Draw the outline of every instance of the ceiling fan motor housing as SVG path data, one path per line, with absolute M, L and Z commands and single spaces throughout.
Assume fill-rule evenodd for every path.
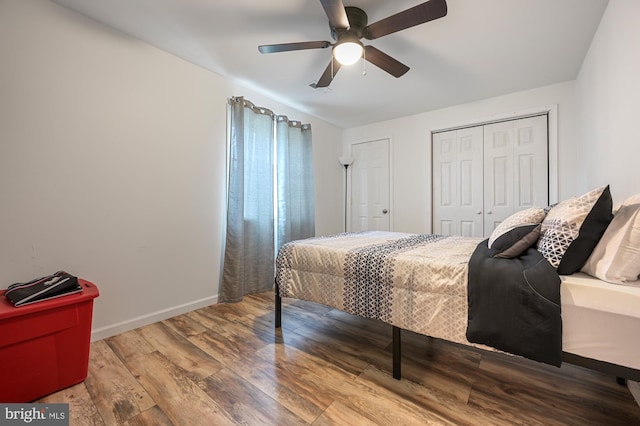
M 355 7 L 345 7 L 345 9 L 350 26 L 349 28 L 339 28 L 331 27 L 331 35 L 334 40 L 339 41 L 344 37 L 348 35 L 351 39 L 355 37 L 359 41 L 363 36 L 363 29 L 367 26 L 368 20 L 367 14 L 362 9 Z

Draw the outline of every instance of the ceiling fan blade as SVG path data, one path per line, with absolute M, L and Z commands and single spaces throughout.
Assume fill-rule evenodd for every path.
M 399 31 L 418 25 L 446 16 L 447 12 L 447 7 L 446 0 L 431 0 L 376 22 L 364 28 L 363 35 L 366 39 L 372 40 Z
M 365 51 L 364 58 L 368 61 L 397 78 L 405 74 L 410 68 L 402 63 L 374 47 L 372 46 L 364 46 Z
M 289 43 L 269 45 L 262 45 L 257 47 L 259 51 L 264 54 L 291 51 L 310 49 L 325 48 L 331 46 L 331 43 L 327 41 L 313 41 L 309 42 L 305 42 Z
M 332 57 L 332 59 L 320 78 L 316 83 L 311 85 L 314 88 L 319 88 L 328 87 L 337 73 L 341 66 L 339 62 Z
M 349 21 L 346 12 L 344 5 L 342 0 L 320 0 L 321 3 L 329 20 L 331 28 L 346 29 L 350 27 Z

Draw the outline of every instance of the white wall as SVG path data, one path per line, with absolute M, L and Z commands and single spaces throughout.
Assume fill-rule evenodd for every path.
M 223 233 L 226 126 L 226 98 L 242 94 L 255 103 L 312 124 L 317 188 L 317 230 L 320 235 L 342 230 L 342 211 L 333 207 L 341 204 L 342 169 L 336 160 L 342 150 L 340 129 L 232 84 L 225 79 L 45 0 L 2 0 L 0 10 L 0 287 L 64 269 L 96 283 L 101 293 L 94 308 L 94 338 L 102 337 L 216 301 L 218 291 Z
M 343 139 L 346 154 L 351 143 L 390 137 L 391 141 L 392 177 L 393 204 L 391 208 L 392 216 L 392 231 L 427 233 L 431 232 L 431 131 L 442 129 L 467 123 L 477 123 L 487 121 L 494 117 L 508 115 L 536 108 L 556 104 L 558 109 L 558 147 L 559 183 L 558 194 L 559 200 L 579 193 L 580 183 L 576 180 L 575 171 L 580 167 L 575 156 L 576 147 L 575 136 L 575 82 L 571 81 L 452 107 L 379 123 L 345 130 Z
M 640 37 L 640 27 L 637 22 L 640 15 L 640 2 L 636 0 L 611 0 L 606 10 L 586 56 L 577 79 L 577 96 L 580 150 L 583 167 L 584 190 L 610 183 L 614 203 L 621 202 L 626 197 L 640 192 L 640 179 L 638 175 L 638 162 L 640 158 L 640 133 L 636 127 L 640 122 L 640 48 L 638 44 Z

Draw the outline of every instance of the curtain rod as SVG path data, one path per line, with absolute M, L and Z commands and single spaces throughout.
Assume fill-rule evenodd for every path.
M 286 122 L 289 127 L 297 127 L 303 130 L 311 130 L 311 124 L 307 123 L 303 124 L 300 120 L 291 120 L 285 115 L 277 115 L 271 110 L 267 108 L 257 106 L 250 101 L 241 96 L 235 96 L 228 99 L 229 104 L 242 102 L 243 106 L 250 108 L 254 112 L 258 114 L 268 115 L 273 119 L 279 122 Z

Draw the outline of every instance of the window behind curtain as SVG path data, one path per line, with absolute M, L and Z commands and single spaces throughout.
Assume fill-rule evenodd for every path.
M 277 247 L 287 242 L 310 237 L 315 235 L 315 213 L 311 126 L 307 124 L 301 124 L 300 122 L 290 121 L 284 116 L 278 116 L 276 131 L 277 163 L 277 204 L 278 208 Z
M 257 107 L 240 97 L 229 99 L 229 123 L 227 209 L 227 220 L 223 269 L 220 296 L 220 302 L 233 302 L 241 300 L 244 295 L 269 290 L 273 285 L 276 248 L 288 241 L 310 237 L 315 234 L 313 172 L 310 125 L 288 120 L 285 116 L 275 116 L 269 109 Z

